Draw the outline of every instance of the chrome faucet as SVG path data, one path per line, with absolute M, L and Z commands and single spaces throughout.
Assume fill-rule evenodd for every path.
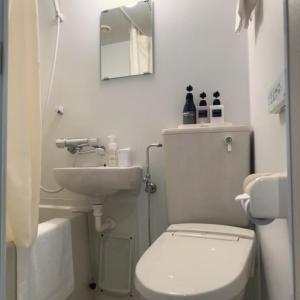
M 83 138 L 79 139 L 73 138 L 61 138 L 56 140 L 56 146 L 59 148 L 67 148 L 67 149 L 71 154 L 82 153 L 86 153 L 97 152 L 97 149 L 101 149 L 105 150 L 105 148 L 101 143 L 99 138 Z
M 163 146 L 161 143 L 153 143 L 155 144 L 150 144 L 146 149 L 146 171 L 144 179 L 145 185 L 145 192 L 149 194 L 152 194 L 156 192 L 157 190 L 157 185 L 151 181 L 150 164 L 150 149 L 155 147 L 160 148 Z

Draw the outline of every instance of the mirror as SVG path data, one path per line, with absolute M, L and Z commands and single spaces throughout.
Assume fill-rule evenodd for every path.
M 102 11 L 101 15 L 100 30 L 101 67 L 101 80 L 105 80 L 129 76 L 152 74 L 153 70 L 153 6 L 152 2 L 149 0 L 147 1 L 137 2 L 133 5 L 124 6 L 108 10 Z

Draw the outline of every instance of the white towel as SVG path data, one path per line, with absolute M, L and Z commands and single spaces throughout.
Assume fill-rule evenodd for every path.
M 65 300 L 72 292 L 74 288 L 74 279 L 72 249 L 71 230 L 70 220 L 66 219 L 52 219 L 52 220 L 39 224 L 37 238 L 31 248 L 17 248 L 17 288 L 18 300 Z
M 249 22 L 251 18 L 252 13 L 256 6 L 259 0 L 238 0 L 237 4 L 236 13 L 236 21 L 235 32 L 240 32 L 242 29 L 243 28 L 247 29 L 249 25 Z

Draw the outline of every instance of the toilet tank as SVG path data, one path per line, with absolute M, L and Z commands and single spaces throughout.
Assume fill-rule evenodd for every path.
M 163 145 L 165 157 L 165 174 L 168 210 L 168 217 L 170 224 L 185 223 L 202 223 L 219 224 L 237 226 L 248 226 L 248 220 L 239 203 L 234 200 L 235 196 L 243 192 L 243 181 L 250 171 L 250 129 L 245 126 L 219 126 L 217 127 L 207 127 L 176 129 L 169 129 L 163 130 Z M 231 149 L 227 146 L 225 140 L 232 139 Z

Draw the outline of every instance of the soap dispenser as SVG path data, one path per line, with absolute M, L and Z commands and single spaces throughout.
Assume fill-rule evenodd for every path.
M 116 167 L 117 165 L 117 154 L 118 146 L 116 142 L 116 137 L 113 135 L 109 135 L 111 136 L 108 136 L 109 141 L 107 149 L 107 158 L 108 162 L 107 163 L 109 167 Z
M 207 101 L 205 100 L 206 96 L 207 96 L 205 92 L 203 92 L 200 94 L 200 98 L 203 100 L 200 100 L 199 104 L 197 107 L 197 123 L 200 124 L 209 123 L 210 120 L 209 115 L 209 108 L 207 104 Z
M 196 122 L 196 108 L 193 99 L 193 94 L 191 93 L 193 90 L 193 88 L 190 84 L 186 89 L 188 93 L 187 92 L 186 98 L 186 102 L 184 106 L 183 113 L 183 124 L 195 124 Z
M 213 123 L 224 123 L 224 107 L 221 103 L 220 98 L 219 100 L 220 94 L 217 90 L 213 95 L 214 97 L 213 105 L 210 106 L 210 122 Z

